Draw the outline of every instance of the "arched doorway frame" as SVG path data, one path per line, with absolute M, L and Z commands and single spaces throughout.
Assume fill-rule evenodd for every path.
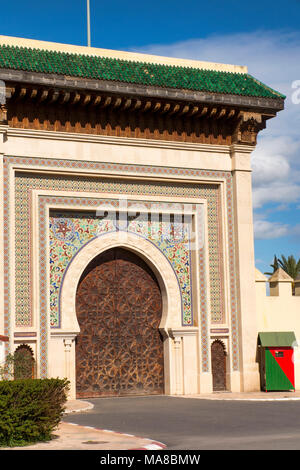
M 156 277 L 160 287 L 162 298 L 162 316 L 159 328 L 164 338 L 169 340 L 164 342 L 164 363 L 165 393 L 169 392 L 171 380 L 172 361 L 171 342 L 169 336 L 169 330 L 181 326 L 182 319 L 181 314 L 182 312 L 181 307 L 182 301 L 180 288 L 178 280 L 174 270 L 171 264 L 162 252 L 153 244 L 149 240 L 132 233 L 118 231 L 102 235 L 93 239 L 85 245 L 73 258 L 68 266 L 64 276 L 60 293 L 61 321 L 61 332 L 67 336 L 70 335 L 74 337 L 80 333 L 80 328 L 77 320 L 76 309 L 76 293 L 78 284 L 82 274 L 87 266 L 95 257 L 112 248 L 120 247 L 132 251 L 143 259 L 151 269 Z M 71 366 L 73 370 L 72 376 L 75 377 L 75 360 Z

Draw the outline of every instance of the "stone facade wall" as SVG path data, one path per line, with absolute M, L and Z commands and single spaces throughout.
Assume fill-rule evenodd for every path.
M 130 234 L 139 238 L 144 260 L 157 268 L 156 273 L 165 291 L 165 313 L 161 327 L 165 335 L 164 350 L 165 360 L 166 392 L 176 394 L 212 392 L 211 360 L 210 351 L 212 342 L 218 339 L 225 345 L 227 356 L 227 389 L 234 391 L 258 388 L 258 371 L 252 346 L 255 342 L 256 327 L 253 323 L 249 281 L 238 272 L 248 272 L 253 260 L 248 248 L 253 244 L 250 165 L 250 154 L 253 148 L 245 146 L 190 145 L 183 143 L 142 141 L 118 138 L 77 136 L 20 129 L 11 129 L 2 125 L 0 136 L 4 216 L 0 222 L 3 229 L 3 256 L 1 273 L 4 289 L 1 293 L 4 314 L 1 332 L 10 338 L 6 351 L 13 350 L 20 344 L 29 344 L 35 354 L 38 376 L 68 376 L 73 384 L 71 394 L 75 397 L 75 338 L 79 332 L 74 313 L 64 316 L 69 307 L 64 303 L 63 278 L 67 267 L 81 249 L 93 241 L 97 224 L 96 212 L 106 200 L 111 203 L 124 196 L 132 203 L 156 206 L 167 213 L 173 212 L 173 205 L 186 206 L 196 227 L 197 238 L 204 237 L 194 254 L 185 239 L 176 246 L 166 239 L 144 236 L 148 226 L 146 222 L 130 222 Z M 108 231 L 101 221 L 102 237 L 114 236 L 115 230 Z M 168 264 L 170 272 L 157 260 L 160 256 Z M 197 222 L 197 210 L 202 211 L 202 225 Z M 171 305 L 177 295 L 180 300 L 175 310 Z M 179 267 L 183 256 L 185 263 L 184 273 Z M 165 229 L 157 222 L 158 233 Z M 243 340 L 245 333 L 250 337 L 251 342 Z M 191 230 L 192 225 L 187 225 L 184 230 Z M 76 239 L 71 237 L 76 233 L 81 234 Z

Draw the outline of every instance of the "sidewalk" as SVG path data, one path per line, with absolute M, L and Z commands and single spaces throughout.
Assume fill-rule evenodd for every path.
M 240 392 L 236 393 L 228 392 L 214 392 L 210 394 L 205 394 L 189 395 L 181 396 L 184 398 L 188 398 L 212 400 L 225 400 L 248 401 L 291 401 L 300 400 L 300 391 L 270 392 L 261 392 Z
M 166 447 L 164 444 L 148 439 L 122 433 L 115 432 L 111 430 L 103 430 L 71 423 L 61 422 L 54 434 L 54 439 L 45 443 L 40 443 L 23 447 L 19 447 L 1 448 L 1 450 L 160 450 Z M 88 402 L 77 400 L 69 400 L 66 405 L 66 409 L 65 413 L 68 414 L 87 411 L 93 408 L 92 404 Z

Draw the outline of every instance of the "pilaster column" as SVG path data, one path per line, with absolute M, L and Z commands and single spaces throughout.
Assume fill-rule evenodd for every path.
M 174 338 L 175 366 L 175 394 L 178 395 L 182 395 L 183 391 L 183 384 L 182 363 L 182 358 L 181 341 L 181 337 L 179 336 L 175 336 Z
M 202 392 L 201 387 L 202 375 L 199 375 L 200 363 L 198 342 L 199 330 L 197 327 L 182 327 L 174 329 L 169 329 L 169 335 L 173 343 L 173 350 L 174 358 L 173 362 L 174 366 L 172 383 L 174 384 L 173 393 L 177 395 L 188 395 L 195 394 Z M 205 385 L 203 382 L 202 387 L 207 392 Z M 199 382 L 199 376 L 200 378 L 200 385 Z
M 3 184 L 3 163 L 5 143 L 7 139 L 7 131 L 8 125 L 2 125 L 0 118 L 0 205 L 1 209 L 0 214 L 0 313 L 0 335 L 5 335 L 8 333 L 6 332 L 8 325 L 5 325 L 4 312 L 4 238 L 5 222 L 3 218 L 3 209 L 4 205 L 3 192 L 4 188 Z M 6 355 L 9 351 L 9 347 L 10 345 L 9 341 L 5 341 L 5 346 L 3 346 Z M 0 99 L 1 97 L 1 83 L 0 85 Z M 11 344 L 12 346 L 12 339 Z
M 76 395 L 75 372 L 75 358 L 74 337 L 67 337 L 63 339 L 64 351 L 64 364 L 65 362 L 64 373 L 65 377 L 70 381 L 70 385 L 69 398 L 74 400 Z
M 234 144 L 231 149 L 234 203 L 235 244 L 236 270 L 237 302 L 239 315 L 238 320 L 239 324 L 238 328 L 239 334 L 239 355 L 240 391 L 252 391 L 259 390 L 260 387 L 258 365 L 255 361 L 256 359 L 257 329 L 255 292 L 254 259 L 254 245 L 253 222 L 251 169 L 250 157 L 254 146 Z M 232 391 L 238 391 L 239 384 L 237 379 L 238 375 L 234 370 L 231 385 Z
M 70 339 L 64 339 L 64 343 L 65 361 L 65 375 L 70 381 L 71 363 L 70 358 L 71 354 L 72 340 Z

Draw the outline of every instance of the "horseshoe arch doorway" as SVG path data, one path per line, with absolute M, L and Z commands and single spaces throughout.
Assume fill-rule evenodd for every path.
M 122 248 L 113 248 L 102 253 L 91 261 L 81 276 L 76 293 L 76 311 L 80 332 L 76 340 L 76 393 L 78 398 L 112 396 L 164 394 L 164 369 L 163 342 L 159 329 L 162 312 L 162 297 L 157 279 L 147 264 L 137 254 Z

